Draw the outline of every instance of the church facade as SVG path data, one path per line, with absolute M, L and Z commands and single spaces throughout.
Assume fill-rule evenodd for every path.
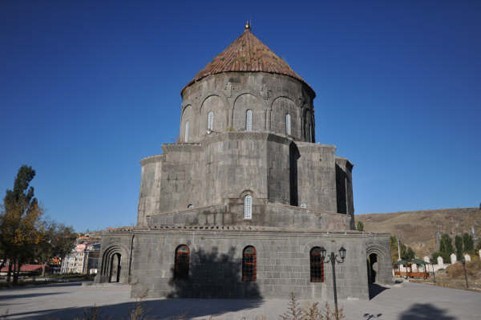
M 163 153 L 143 159 L 137 223 L 135 227 L 107 232 L 103 235 L 100 271 L 95 282 L 118 282 L 131 284 L 133 297 L 269 297 L 288 298 L 291 291 L 301 298 L 333 299 L 333 271 L 328 259 L 331 252 L 336 254 L 337 291 L 340 298 L 369 299 L 369 283 L 390 283 L 392 279 L 389 235 L 362 233 L 354 230 L 354 211 L 352 185 L 352 165 L 347 159 L 336 156 L 334 146 L 315 142 L 314 100 L 316 92 L 280 58 L 257 38 L 247 24 L 243 33 L 189 82 L 182 90 L 182 106 L 178 143 L 162 145 Z

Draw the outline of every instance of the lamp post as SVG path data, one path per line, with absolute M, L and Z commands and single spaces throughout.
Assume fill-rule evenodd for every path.
M 343 263 L 345 259 L 346 255 L 346 249 L 343 247 L 340 248 L 337 255 L 335 252 L 331 252 L 328 256 L 327 253 L 326 249 L 323 247 L 321 247 L 321 259 L 325 262 L 323 263 L 328 263 L 330 262 L 332 267 L 333 289 L 334 296 L 335 310 L 335 315 L 337 320 L 339 315 L 338 311 L 337 290 L 336 279 L 335 266 L 336 262 L 339 263 Z M 340 258 L 340 260 L 337 259 Z

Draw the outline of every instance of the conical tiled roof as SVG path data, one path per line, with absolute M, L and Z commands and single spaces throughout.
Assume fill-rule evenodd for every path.
M 299 75 L 292 70 L 288 64 L 264 44 L 252 33 L 249 25 L 247 24 L 242 35 L 240 36 L 222 52 L 213 59 L 204 69 L 197 73 L 193 80 L 188 83 L 186 87 L 193 83 L 202 79 L 210 75 L 226 72 L 262 72 L 286 75 L 306 83 Z

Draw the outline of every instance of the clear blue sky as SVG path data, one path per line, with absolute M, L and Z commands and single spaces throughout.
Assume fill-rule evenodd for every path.
M 26 1 L 2 0 L 0 5 L 0 189 L 2 199 L 7 188 L 12 188 L 17 169 L 23 164 L 32 165 L 37 172 L 33 185 L 48 217 L 82 231 L 135 224 L 140 181 L 140 159 L 161 153 L 161 144 L 176 141 L 180 116 L 180 90 L 216 55 L 242 33 L 246 19 L 251 19 L 254 34 L 291 65 L 316 91 L 315 109 L 317 142 L 337 145 L 338 154 L 354 162 L 354 191 L 356 214 L 363 213 L 478 206 L 481 200 L 481 1 L 165 1 Z

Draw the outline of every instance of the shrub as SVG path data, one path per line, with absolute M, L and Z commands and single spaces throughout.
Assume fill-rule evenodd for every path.
M 325 304 L 324 309 L 321 309 L 318 302 L 314 302 L 307 305 L 303 308 L 301 308 L 299 303 L 296 298 L 294 293 L 291 293 L 290 301 L 287 308 L 288 310 L 278 317 L 283 320 L 337 320 L 345 318 L 342 308 L 339 308 L 337 318 L 335 310 L 332 310 L 330 305 L 327 303 Z

